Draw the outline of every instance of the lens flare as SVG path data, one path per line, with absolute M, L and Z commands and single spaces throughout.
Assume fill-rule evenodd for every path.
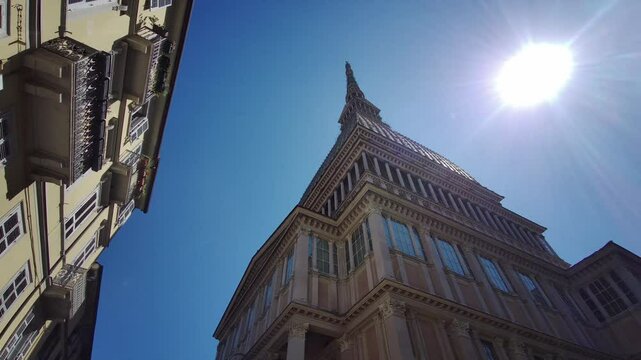
M 505 62 L 496 80 L 496 87 L 500 97 L 505 104 L 514 107 L 527 107 L 532 106 L 555 99 L 558 94 L 570 78 L 573 70 L 574 64 L 571 51 L 566 46 L 550 44 L 530 44 Z

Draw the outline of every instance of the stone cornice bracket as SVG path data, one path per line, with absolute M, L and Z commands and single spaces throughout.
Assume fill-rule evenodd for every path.
M 379 310 L 383 318 L 386 319 L 391 316 L 399 316 L 404 317 L 406 310 L 406 306 L 404 302 L 392 299 L 386 299 L 383 303 L 379 305 Z
M 469 322 L 463 321 L 456 319 L 454 319 L 449 323 L 448 328 L 448 332 L 452 335 L 454 335 L 468 337 L 470 336 L 470 331 Z
M 294 323 L 290 328 L 289 333 L 289 337 L 292 338 L 305 338 L 306 333 L 309 328 L 309 323 Z
M 526 347 L 524 343 L 524 342 L 518 339 L 509 339 L 508 345 L 508 349 L 511 354 L 515 356 L 518 355 L 527 356 Z
M 340 352 L 344 352 L 349 350 L 351 348 L 352 344 L 352 342 L 348 339 L 346 335 L 343 335 L 343 336 L 337 339 L 338 344 L 339 346 Z
M 372 202 L 369 202 L 366 206 L 366 210 L 367 214 L 382 214 L 382 209 L 380 204 Z
M 463 252 L 472 256 L 474 255 L 474 248 L 468 244 L 464 244 L 462 247 Z

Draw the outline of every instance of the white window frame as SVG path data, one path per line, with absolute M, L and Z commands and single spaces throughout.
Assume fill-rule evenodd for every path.
M 98 231 L 92 237 L 85 245 L 79 254 L 74 258 L 73 263 L 74 267 L 82 267 L 82 265 L 97 248 L 98 250 Z
M 149 0 L 149 9 L 159 9 L 168 7 L 172 5 L 173 1 L 171 0 Z M 159 4 L 162 2 L 164 2 L 164 4 Z
M 147 116 L 140 117 L 132 117 L 131 126 L 129 133 L 129 140 L 133 142 L 140 138 L 143 138 L 145 133 L 149 128 L 149 121 Z M 134 120 L 138 121 L 134 124 Z
M 8 29 L 9 23 L 10 10 L 8 6 L 8 1 L 6 0 L 0 0 L 0 15 L 1 13 L 0 20 L 0 38 L 2 38 L 7 37 L 9 33 Z M 0 89 L 1 91 L 1 86 Z
M 84 198 L 80 205 L 77 206 L 69 217 L 64 217 L 64 222 L 65 240 L 70 239 L 77 229 L 81 227 L 90 217 L 91 213 L 97 214 L 101 209 L 100 204 L 100 187 L 96 187 L 88 196 Z M 90 211 L 91 205 L 81 214 L 80 211 L 91 199 L 95 194 L 94 205 Z M 69 221 L 71 221 L 71 225 L 68 227 Z M 80 221 L 77 220 L 81 217 Z M 72 227 L 71 231 L 68 230 Z
M 7 253 L 10 248 L 18 242 L 25 233 L 25 229 L 23 216 L 22 211 L 22 204 L 20 204 L 15 207 L 6 215 L 0 220 L 0 227 L 3 234 L 0 238 L 0 243 L 4 244 L 5 248 L 0 253 L 0 257 Z M 18 237 L 10 243 L 8 241 L 7 234 L 12 231 L 7 232 L 7 229 L 5 228 L 6 222 L 17 213 L 18 219 L 17 227 L 19 231 Z M 13 227 L 8 230 L 14 230 L 17 228 Z
M 23 359 L 29 349 L 30 348 L 39 332 L 38 330 L 30 331 L 25 339 L 25 332 L 35 317 L 33 310 L 31 310 L 29 314 L 24 318 L 4 347 L 0 353 L 0 359 L 8 359 L 11 354 L 11 359 Z
M 69 0 L 65 0 L 67 3 L 67 11 L 70 12 L 95 8 L 110 4 L 113 6 L 114 4 L 118 5 L 118 0 L 81 0 L 76 3 L 70 4 Z
M 126 165 L 130 167 L 134 166 L 139 158 L 142 152 L 142 148 L 143 144 L 141 143 L 133 149 L 125 152 L 119 161 L 121 163 Z
M 32 282 L 30 273 L 29 262 L 27 261 L 14 275 L 10 281 L 3 287 L 0 293 L 0 312 L 1 310 L 0 320 L 18 300 L 21 294 L 27 289 L 28 285 Z M 26 283 L 23 289 L 19 293 L 17 289 L 19 284 L 14 284 L 18 278 L 25 271 L 25 279 Z M 5 293 L 9 290 L 10 287 L 14 287 L 11 293 L 16 296 L 12 301 L 10 305 L 6 306 L 6 300 L 4 297 Z
M 123 225 L 129 218 L 132 214 L 135 208 L 135 201 L 131 200 L 126 206 L 122 207 L 119 208 L 119 211 L 117 219 L 117 226 L 119 227 Z

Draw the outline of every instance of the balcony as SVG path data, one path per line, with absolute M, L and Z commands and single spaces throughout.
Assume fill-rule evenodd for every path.
M 53 320 L 71 319 L 78 311 L 84 302 L 86 295 L 87 274 L 88 270 L 68 264 L 66 264 L 53 279 L 51 285 L 45 291 L 43 295 L 43 308 L 46 319 Z
M 61 180 L 68 185 L 72 184 L 90 169 L 97 170 L 101 168 L 104 155 L 105 134 L 105 119 L 107 110 L 111 73 L 111 54 L 98 51 L 67 37 L 54 39 L 44 43 L 40 47 L 24 57 L 25 77 L 24 89 L 27 94 L 28 136 L 31 142 L 27 149 L 28 163 L 28 171 L 33 176 L 56 182 Z
M 120 161 L 112 165 L 111 170 L 111 187 L 109 192 L 111 201 L 121 204 L 129 204 L 140 196 L 144 190 L 150 162 L 148 158 L 136 153 L 130 152 Z
M 166 88 L 166 78 L 170 63 L 169 56 L 173 48 L 172 44 L 166 38 L 164 33 L 159 29 L 152 29 L 144 27 L 136 34 L 127 36 L 118 42 L 113 48 L 117 52 L 115 65 L 117 77 L 112 91 L 115 97 L 127 96 L 139 104 L 145 103 L 155 95 L 163 93 Z

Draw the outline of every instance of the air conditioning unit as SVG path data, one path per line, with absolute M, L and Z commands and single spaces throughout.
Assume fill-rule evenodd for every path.
M 87 271 L 86 269 L 67 264 L 53 278 L 51 286 L 45 290 L 44 295 L 45 311 L 48 319 L 71 319 L 76 313 L 85 301 L 87 277 Z
M 113 6 L 112 9 L 114 11 L 120 11 L 124 12 L 128 11 L 128 5 L 115 5 L 117 6 Z

